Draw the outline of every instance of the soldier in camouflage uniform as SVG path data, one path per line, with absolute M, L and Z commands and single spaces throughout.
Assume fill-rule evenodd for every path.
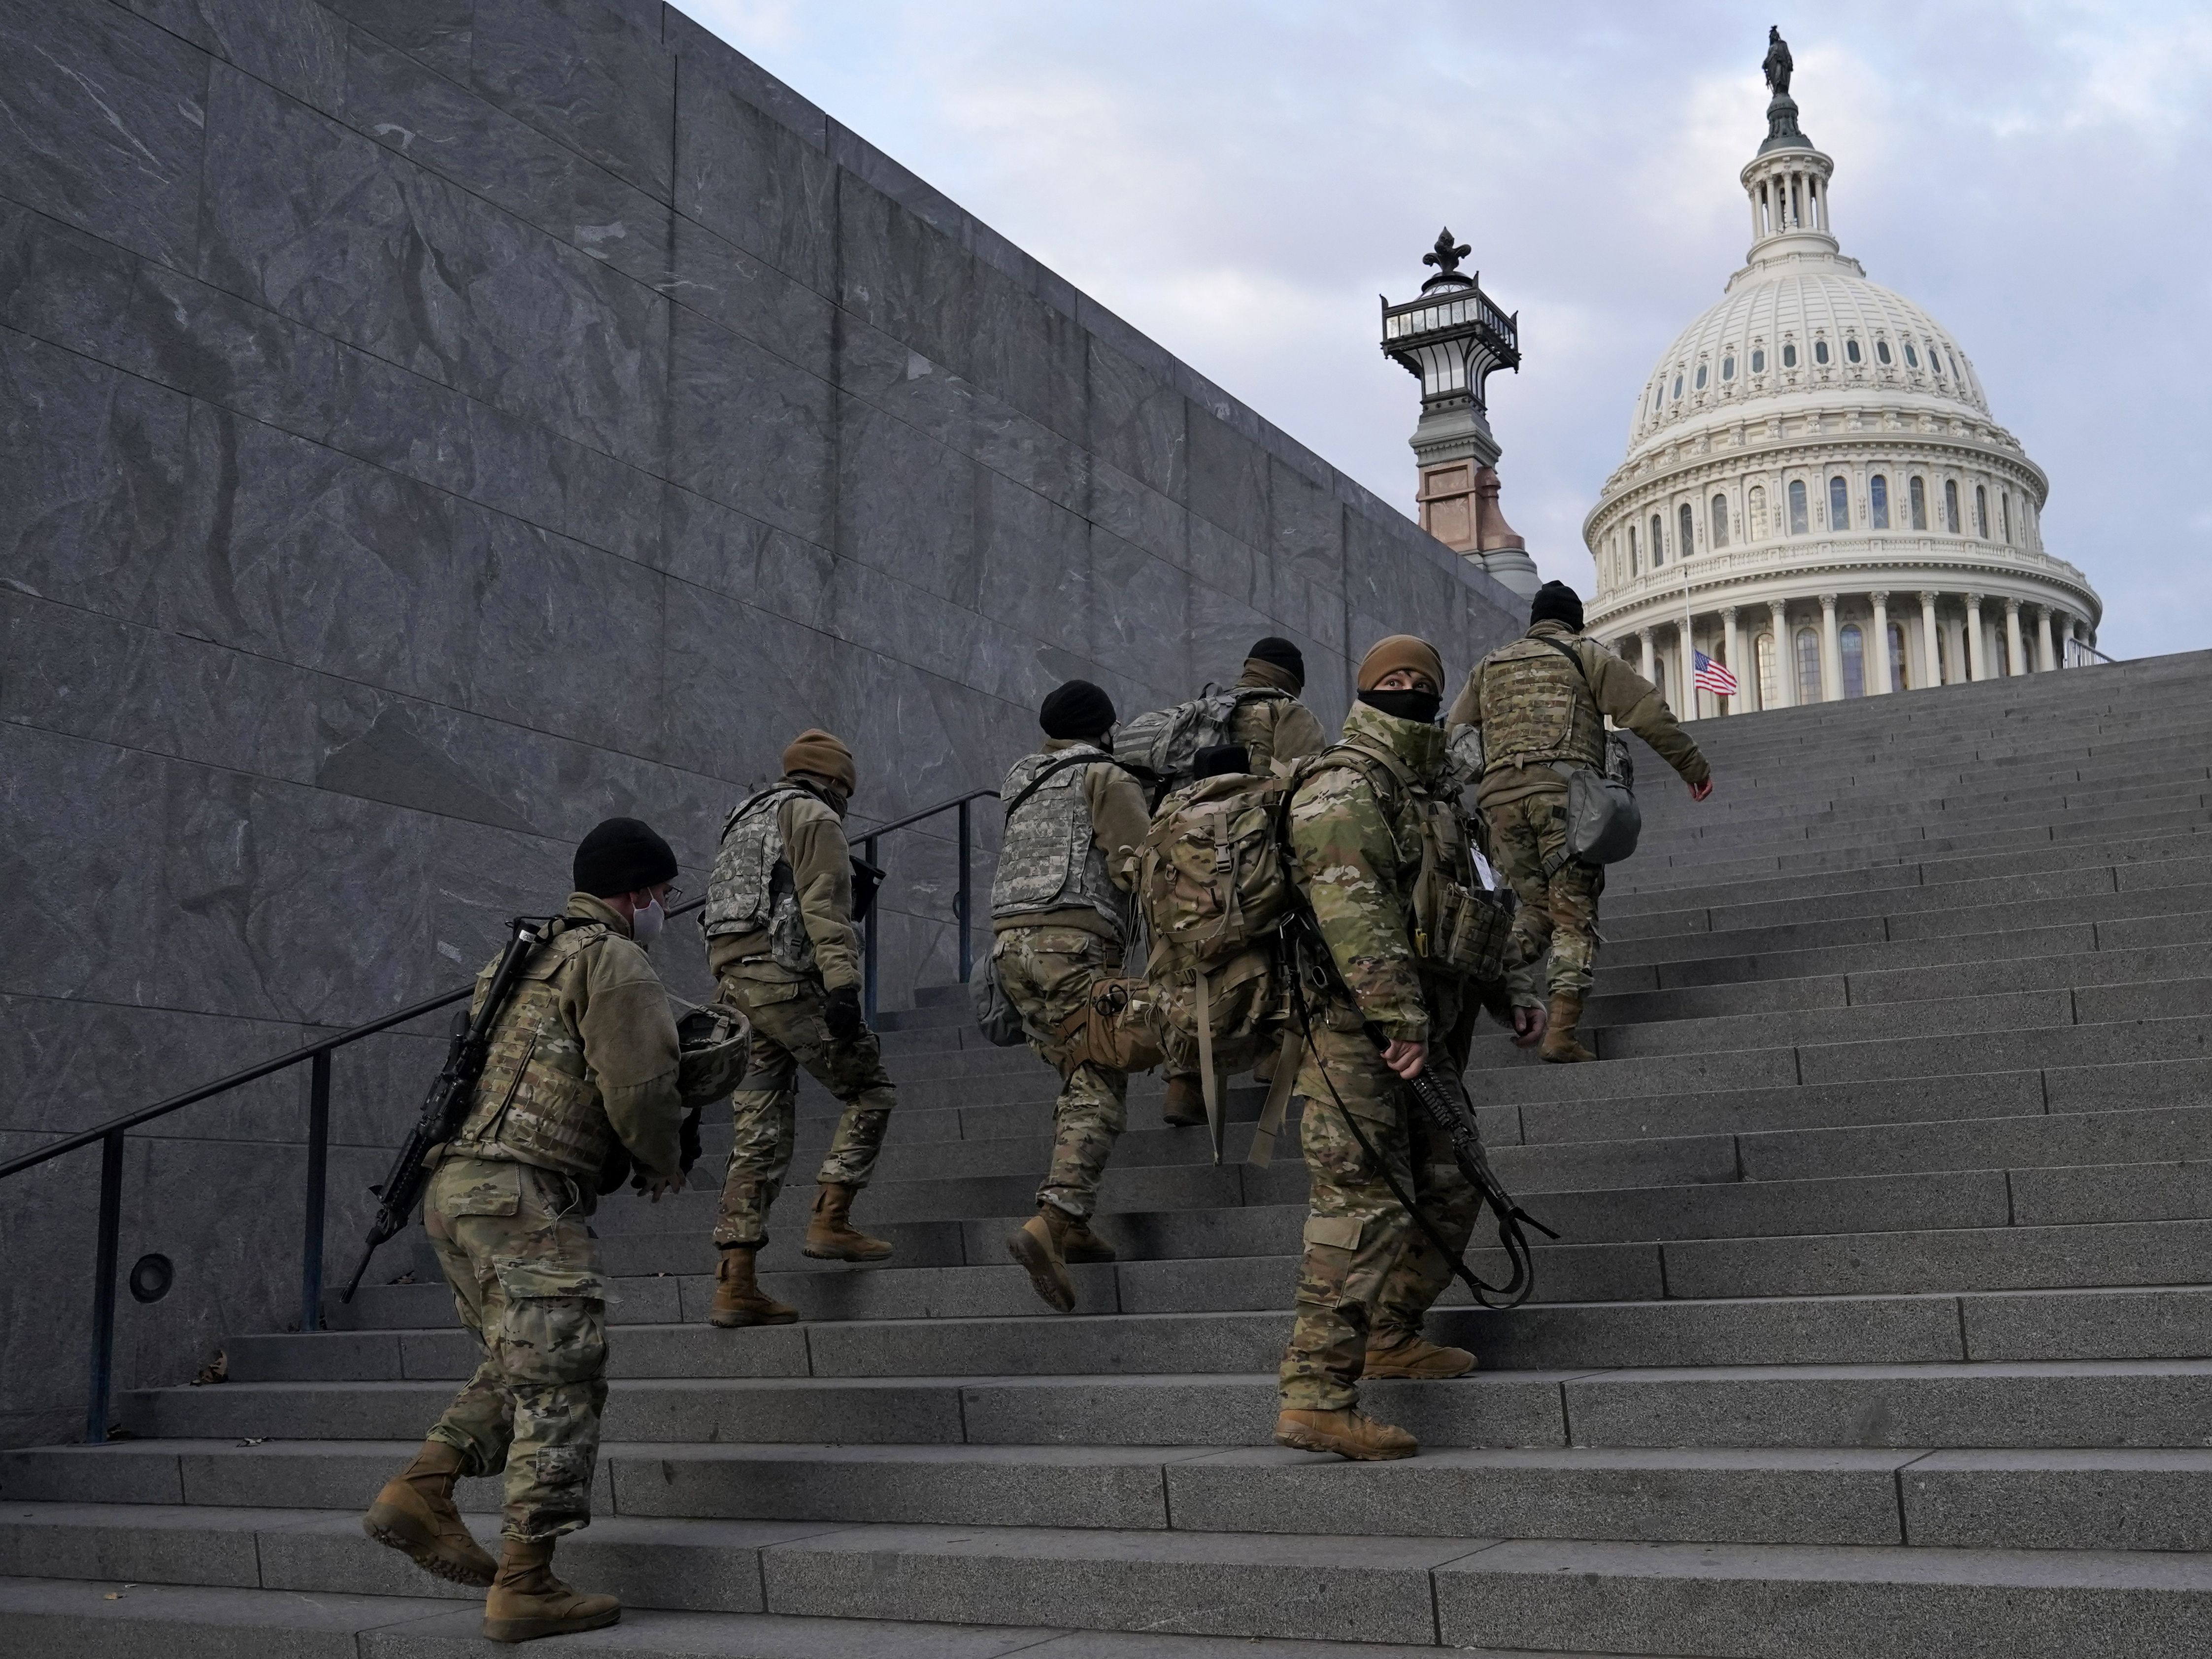
M 1366 1461 L 1404 1457 L 1419 1449 L 1412 1436 L 1357 1409 L 1360 1377 L 1447 1378 L 1473 1369 L 1473 1355 L 1426 1340 L 1421 1321 L 1449 1280 L 1449 1265 L 1393 1194 L 1385 1170 L 1455 1254 L 1463 1252 L 1480 1209 L 1480 1198 L 1454 1161 L 1448 1139 L 1411 1104 L 1401 1081 L 1425 1069 L 1459 1092 L 1478 1004 L 1530 1001 L 1443 973 L 1415 955 L 1415 886 L 1423 865 L 1421 821 L 1456 826 L 1443 732 L 1436 723 L 1443 672 L 1432 646 L 1410 635 L 1381 641 L 1360 665 L 1358 696 L 1341 737 L 1293 794 L 1288 818 L 1294 871 L 1335 973 L 1333 991 L 1311 1007 L 1294 1095 L 1302 1110 L 1302 1141 L 1311 1189 L 1294 1330 L 1279 1370 L 1279 1443 Z M 1379 1052 L 1364 1028 L 1372 1024 L 1387 1036 Z
M 1245 749 L 1251 772 L 1264 776 L 1323 750 L 1328 740 L 1320 723 L 1300 698 L 1305 678 L 1303 653 L 1294 641 L 1272 635 L 1257 641 L 1251 647 L 1234 690 L 1243 695 L 1231 716 L 1222 743 Z M 1172 1060 L 1166 1069 L 1165 1122 L 1173 1127 L 1193 1127 L 1206 1123 L 1202 1081 L 1197 1072 Z M 1254 1077 L 1265 1083 L 1273 1076 L 1273 1050 L 1254 1067 Z
M 1522 639 L 1489 654 L 1473 671 L 1448 715 L 1447 726 L 1480 728 L 1486 763 L 1477 794 L 1501 872 L 1520 898 L 1512 946 L 1515 961 L 1533 965 L 1549 950 L 1550 1007 L 1540 1057 L 1548 1061 L 1589 1061 L 1597 1057 L 1576 1037 L 1583 1006 L 1593 981 L 1603 867 L 1566 859 L 1568 774 L 1604 765 L 1606 716 L 1634 732 L 1680 773 L 1700 802 L 1711 794 L 1710 765 L 1651 684 L 1602 645 L 1581 636 L 1583 605 L 1573 588 L 1556 581 L 1545 584 L 1533 600 L 1530 629 Z
M 891 1256 L 892 1246 L 850 1226 L 850 1205 L 872 1176 L 896 1096 L 860 1006 L 861 973 L 853 912 L 853 863 L 842 822 L 858 777 L 850 750 L 827 731 L 804 732 L 783 753 L 784 778 L 738 805 L 725 825 L 702 924 L 721 1000 L 741 1010 L 752 1023 L 752 1055 L 746 1085 L 732 1096 L 734 1138 L 714 1240 L 719 1249 L 717 1291 L 708 1317 L 717 1328 L 792 1322 L 798 1311 L 759 1291 L 755 1262 L 793 1153 L 798 1073 L 802 1066 L 845 1106 L 817 1177 L 818 1190 L 801 1252 L 813 1258 L 875 1262 Z
M 1038 1196 L 1038 1213 L 1009 1237 L 1010 1255 L 1029 1271 L 1040 1297 L 1059 1311 L 1073 1310 L 1075 1297 L 1066 1263 L 1112 1261 L 1115 1252 L 1089 1228 L 1099 1183 L 1114 1142 L 1124 1127 L 1127 1074 L 1063 1047 L 1062 1024 L 1085 1006 L 1094 984 L 1121 971 L 1135 852 L 1149 825 L 1143 795 L 1134 780 L 1110 759 L 1110 732 L 1117 715 L 1107 692 L 1086 681 L 1074 680 L 1058 687 L 1041 705 L 1043 748 L 1012 767 L 999 793 L 1009 809 L 992 897 L 994 971 L 1035 1051 L 1060 1072 L 1053 1158 Z
M 590 1218 L 611 1158 L 625 1151 L 654 1194 L 681 1190 L 678 1038 L 665 994 L 643 950 L 658 931 L 678 864 L 665 842 L 635 819 L 617 818 L 599 825 L 579 848 L 566 914 L 525 967 L 513 1000 L 493 1029 L 489 1057 L 459 1131 L 441 1152 L 424 1193 L 423 1221 L 465 1324 L 484 1345 L 486 1357 L 432 1430 L 416 1461 L 383 1488 L 363 1522 L 369 1536 L 404 1552 L 431 1573 L 462 1583 L 489 1585 L 483 1634 L 501 1642 L 601 1627 L 618 1619 L 617 1599 L 574 1592 L 550 1571 L 555 1540 L 587 1524 L 605 1388 L 605 1293 Z M 455 1478 L 506 1473 L 503 1554 L 496 1565 L 470 1535 L 451 1502 Z M 479 975 L 477 998 L 486 992 L 496 963 Z

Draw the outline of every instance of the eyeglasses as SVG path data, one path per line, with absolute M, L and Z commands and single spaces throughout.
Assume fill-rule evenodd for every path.
M 671 884 L 661 896 L 661 902 L 665 906 L 672 903 L 683 896 L 684 890 L 680 886 Z

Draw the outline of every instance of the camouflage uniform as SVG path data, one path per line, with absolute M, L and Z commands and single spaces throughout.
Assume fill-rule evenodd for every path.
M 506 1474 L 505 1533 L 526 1540 L 546 1540 L 586 1525 L 605 1390 L 605 1289 L 591 1227 L 600 1167 L 619 1144 L 644 1170 L 673 1173 L 679 1168 L 678 1042 L 664 990 L 623 919 L 595 897 L 575 893 L 567 907 L 572 923 L 536 953 L 498 1026 L 474 1104 L 426 1187 L 423 1221 L 465 1325 L 484 1344 L 486 1357 L 428 1436 L 460 1451 L 466 1475 Z
M 1289 831 L 1300 883 L 1351 1002 L 1339 992 L 1316 1009 L 1293 1093 L 1303 1110 L 1302 1140 L 1312 1188 L 1293 1331 L 1278 1378 L 1285 1410 L 1339 1410 L 1353 1405 L 1371 1330 L 1413 1330 L 1449 1281 L 1449 1267 L 1393 1195 L 1382 1173 L 1386 1167 L 1448 1244 L 1462 1252 L 1480 1206 L 1442 1134 L 1433 1131 L 1361 1028 L 1371 1020 L 1394 1039 L 1430 1043 L 1429 1069 L 1449 1087 L 1459 1091 L 1474 1010 L 1472 988 L 1421 969 L 1411 944 L 1410 907 L 1421 860 L 1420 836 L 1409 824 L 1413 789 L 1376 786 L 1374 773 L 1347 760 L 1323 762 L 1293 795 Z M 1357 703 L 1344 725 L 1345 747 L 1394 760 L 1421 791 L 1443 779 L 1443 732 Z M 1346 1116 L 1355 1119 L 1382 1167 L 1362 1150 Z
M 1063 1080 L 1054 1107 L 1055 1149 L 1038 1198 L 1077 1218 L 1090 1218 L 1112 1146 L 1125 1126 L 1126 1073 L 1088 1060 L 1071 1066 L 1059 1045 L 1059 1024 L 1086 1003 L 1094 983 L 1120 972 L 1133 854 L 1148 825 L 1141 792 L 1130 775 L 1097 750 L 1098 761 L 1054 775 L 1010 821 L 994 890 L 994 964 L 1008 1000 L 1020 1014 L 1032 1049 L 1058 1069 Z M 1066 739 L 1048 739 L 1040 753 L 1016 763 L 1000 793 L 1009 802 L 1049 757 L 1091 746 Z
M 1276 694 L 1249 698 L 1238 705 L 1229 724 L 1226 741 L 1247 748 L 1253 773 L 1268 775 L 1276 762 L 1290 763 L 1320 752 L 1327 744 L 1327 735 L 1312 713 L 1297 696 L 1297 683 L 1289 673 L 1266 662 L 1249 661 L 1235 688 L 1239 690 L 1259 690 Z
M 1546 878 L 1543 866 L 1566 846 L 1567 782 L 1560 769 L 1603 766 L 1606 716 L 1636 732 L 1693 787 L 1709 776 L 1708 763 L 1650 683 L 1599 643 L 1578 636 L 1563 623 L 1547 619 L 1533 625 L 1522 640 L 1492 653 L 1475 667 L 1446 719 L 1449 726 L 1474 726 L 1484 733 L 1485 768 L 1476 798 L 1488 824 L 1495 860 L 1522 902 L 1514 923 L 1513 962 L 1533 965 L 1550 949 L 1548 980 L 1552 993 L 1581 999 L 1592 983 L 1597 943 L 1597 902 L 1603 887 L 1603 869 L 1568 860 Z
M 802 1067 L 844 1105 L 817 1181 L 863 1188 L 872 1177 L 896 1097 L 873 1030 L 847 1044 L 833 1041 L 824 1015 L 830 991 L 860 985 L 858 948 L 852 918 L 852 866 L 838 811 L 809 787 L 788 779 L 739 806 L 726 829 L 705 917 L 711 963 L 721 1000 L 743 1011 L 753 1026 L 751 1057 L 744 1086 L 732 1096 L 733 1139 L 714 1241 L 717 1246 L 758 1245 L 767 1241 L 767 1215 L 781 1190 L 793 1155 L 799 1073 Z M 732 856 L 742 852 L 759 862 L 758 890 L 733 896 Z

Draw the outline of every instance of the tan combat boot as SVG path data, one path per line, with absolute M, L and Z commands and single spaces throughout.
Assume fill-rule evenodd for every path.
M 1370 1379 L 1444 1379 L 1465 1375 L 1477 1368 L 1476 1357 L 1468 1351 L 1431 1342 L 1416 1330 L 1378 1327 L 1370 1332 L 1364 1355 L 1362 1376 Z
M 602 1628 L 617 1623 L 622 1610 L 618 1598 L 607 1595 L 585 1595 L 569 1587 L 551 1572 L 554 1540 L 530 1540 L 507 1536 L 485 1607 L 482 1634 L 489 1640 L 510 1643 Z
M 718 1266 L 716 1291 L 708 1316 L 710 1325 L 724 1328 L 794 1322 L 799 1316 L 793 1307 L 781 1303 L 760 1291 L 757 1283 L 755 1263 L 758 1245 L 724 1246 Z
M 1555 993 L 1550 1000 L 1547 1025 L 1540 1051 L 1540 1060 L 1551 1062 L 1573 1062 L 1595 1061 L 1599 1056 L 1577 1041 L 1577 1029 L 1583 1010 L 1582 998 L 1572 994 Z
M 1283 1410 L 1279 1413 L 1273 1437 L 1278 1444 L 1299 1449 L 1334 1454 L 1352 1461 L 1391 1461 L 1413 1456 L 1419 1450 L 1416 1438 L 1406 1431 L 1370 1418 L 1355 1407 L 1335 1410 Z
M 1072 1312 L 1075 1304 L 1075 1290 L 1066 1267 L 1065 1242 L 1076 1220 L 1054 1204 L 1041 1202 L 1038 1212 L 1007 1238 L 1012 1259 L 1028 1271 L 1039 1297 L 1058 1312 Z
M 891 1243 L 857 1231 L 849 1224 L 849 1210 L 859 1188 L 847 1183 L 821 1183 L 801 1250 L 809 1258 L 855 1261 L 874 1261 L 887 1259 L 894 1253 Z
M 1060 1252 L 1063 1261 L 1069 1264 L 1111 1263 L 1117 1259 L 1115 1247 L 1091 1230 L 1089 1221 L 1081 1218 L 1069 1217 L 1060 1239 Z
M 1200 1079 L 1195 1077 L 1176 1076 L 1168 1079 L 1164 1114 L 1164 1121 L 1170 1127 L 1199 1127 L 1207 1121 Z
M 363 1531 L 373 1540 L 403 1552 L 428 1572 L 451 1582 L 479 1587 L 492 1583 L 497 1564 L 469 1533 L 452 1500 L 453 1486 L 463 1467 L 461 1452 L 441 1441 L 427 1441 L 409 1466 L 384 1486 L 363 1518 Z

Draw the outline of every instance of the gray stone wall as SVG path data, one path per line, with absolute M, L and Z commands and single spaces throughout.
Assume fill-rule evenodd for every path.
M 663 829 L 698 887 L 724 811 L 802 726 L 836 729 L 860 757 L 859 819 L 878 823 L 996 778 L 1031 743 L 1036 698 L 1069 673 L 1097 678 L 1131 712 L 1229 675 L 1260 633 L 1300 639 L 1325 718 L 1346 706 L 1346 659 L 1385 630 L 1429 632 L 1455 671 L 1513 629 L 1517 605 L 1405 519 L 674 10 L 639 0 L 0 0 L 0 846 L 14 912 L 0 986 L 0 1152 L 14 1153 L 454 983 L 490 951 L 500 917 L 558 903 L 574 839 L 604 815 L 633 811 Z M 120 1316 L 121 1382 L 180 1381 L 225 1328 L 282 1328 L 296 1312 L 305 1084 L 296 1072 L 168 1119 L 130 1143 L 123 1261 L 158 1249 L 180 1268 L 168 1299 Z M 0 1442 L 66 1437 L 80 1413 L 97 1154 L 85 1152 L 0 1186 Z M 381 1036 L 340 1055 L 331 1186 L 333 1273 L 359 1232 L 367 1179 L 418 1101 L 437 1043 L 422 1032 Z M 884 1004 L 952 975 L 950 851 L 941 833 L 889 845 Z M 680 989 L 704 990 L 695 934 L 678 929 L 659 951 Z

